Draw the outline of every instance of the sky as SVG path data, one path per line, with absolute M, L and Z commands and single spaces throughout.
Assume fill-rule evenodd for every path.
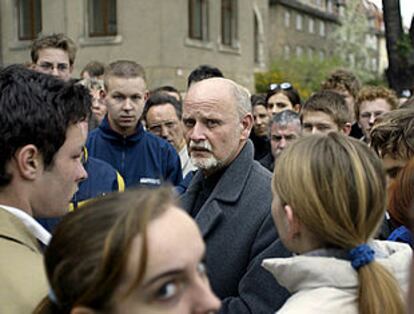
M 412 17 L 414 13 L 414 0 L 400 0 L 401 12 L 403 19 L 403 24 L 407 27 L 409 27 L 411 22 Z M 382 8 L 382 0 L 370 0 L 374 3 L 379 7 Z

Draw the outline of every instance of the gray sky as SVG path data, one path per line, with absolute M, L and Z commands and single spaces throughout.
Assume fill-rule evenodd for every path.
M 409 27 L 411 22 L 412 17 L 414 13 L 414 0 L 400 0 L 401 12 L 403 19 L 403 24 L 407 27 Z M 382 8 L 382 0 L 370 0 L 374 3 L 379 7 Z

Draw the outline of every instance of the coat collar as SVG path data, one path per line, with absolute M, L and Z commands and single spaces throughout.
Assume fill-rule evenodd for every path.
M 253 164 L 253 145 L 249 139 L 237 157 L 225 170 L 211 194 L 195 218 L 200 228 L 203 238 L 217 224 L 218 224 L 224 214 L 220 206 L 220 202 L 233 203 L 237 202 L 245 186 L 250 173 L 250 170 Z M 186 193 L 182 199 L 184 207 L 190 212 L 192 208 L 188 208 L 194 204 L 203 176 L 202 171 L 197 171 Z
M 15 216 L 4 209 L 0 207 L 0 238 L 3 237 L 21 244 L 27 247 L 31 250 L 35 252 L 41 253 L 37 239 L 34 236 L 27 228 L 20 219 Z
M 253 162 L 253 150 L 254 150 L 252 142 L 248 140 L 242 149 L 239 154 L 227 168 L 224 172 L 206 203 L 213 199 L 225 202 L 236 202 L 239 198 L 247 181 Z M 201 171 L 197 171 L 189 187 L 189 192 L 200 183 L 203 178 L 203 175 Z

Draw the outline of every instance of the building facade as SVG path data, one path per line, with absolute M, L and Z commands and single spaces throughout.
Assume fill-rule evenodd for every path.
M 341 7 L 337 0 L 152 0 L 1 0 L 0 4 L 0 65 L 29 62 L 30 44 L 37 34 L 64 33 L 74 40 L 78 47 L 74 75 L 76 77 L 88 62 L 94 60 L 106 63 L 121 59 L 135 60 L 146 68 L 150 89 L 162 85 L 174 85 L 183 92 L 186 88 L 186 79 L 191 70 L 201 64 L 211 64 L 221 69 L 226 76 L 254 91 L 254 71 L 266 71 L 276 58 L 294 56 L 309 56 L 323 59 L 330 54 L 332 44 L 329 35 L 335 28 L 340 26 Z

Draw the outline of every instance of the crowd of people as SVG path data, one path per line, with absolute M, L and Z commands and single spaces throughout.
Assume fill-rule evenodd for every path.
M 395 92 L 385 87 L 361 85 L 357 77 L 348 70 L 336 69 L 307 100 L 301 99 L 298 91 L 290 82 L 273 82 L 265 94 L 251 94 L 249 90 L 225 76 L 221 70 L 213 66 L 201 65 L 190 73 L 185 93 L 172 86 L 161 86 L 149 91 L 144 67 L 134 60 L 111 60 L 106 64 L 92 60 L 81 72 L 81 78 L 72 77 L 76 56 L 76 43 L 61 33 L 37 38 L 32 44 L 30 65 L 11 65 L 0 70 L 0 279 L 0 313 L 73 314 L 104 313 L 343 313 L 414 313 L 414 272 L 411 280 L 413 238 L 412 227 L 414 204 L 414 99 L 399 100 Z

